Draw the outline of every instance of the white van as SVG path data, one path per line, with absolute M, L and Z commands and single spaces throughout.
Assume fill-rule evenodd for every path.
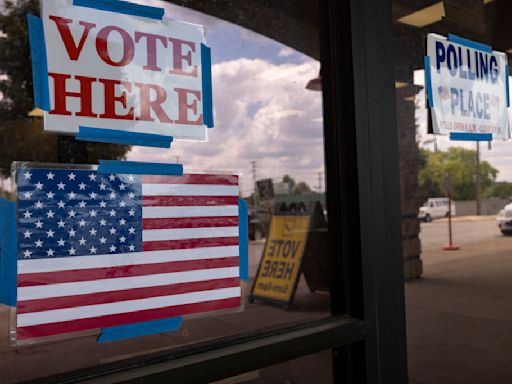
M 426 222 L 429 222 L 436 218 L 447 217 L 449 212 L 449 198 L 429 198 L 427 201 L 419 210 L 418 218 Z M 454 216 L 456 215 L 455 205 L 453 201 L 451 203 L 451 215 Z

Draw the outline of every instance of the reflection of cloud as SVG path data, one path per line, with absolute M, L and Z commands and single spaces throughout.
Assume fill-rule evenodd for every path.
M 278 178 L 287 173 L 316 186 L 317 178 L 316 172 L 323 171 L 323 137 L 321 119 L 317 118 L 322 115 L 321 93 L 305 90 L 305 83 L 318 74 L 318 63 L 308 59 L 302 64 L 274 64 L 264 60 L 240 58 L 236 60 L 227 61 L 213 66 L 213 80 L 215 119 L 215 128 L 209 132 L 209 143 L 175 142 L 171 150 L 159 150 L 135 147 L 128 157 L 133 160 L 173 162 L 178 154 L 187 169 L 207 170 L 212 169 L 224 169 L 243 172 L 247 191 L 252 187 L 250 161 L 257 160 L 258 178 L 270 177 Z
M 281 49 L 278 54 L 281 57 L 288 57 L 293 55 L 296 51 L 289 47 L 285 47 Z

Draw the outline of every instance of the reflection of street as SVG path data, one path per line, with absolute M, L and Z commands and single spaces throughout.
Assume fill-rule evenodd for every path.
M 462 248 L 458 251 L 442 251 L 441 246 L 447 243 L 447 222 L 443 219 L 421 225 L 421 236 L 423 247 L 422 257 L 424 266 L 424 274 L 420 280 L 406 283 L 406 303 L 409 371 L 410 382 L 417 384 L 444 383 L 510 383 L 512 375 L 512 237 L 502 236 L 493 217 L 459 217 L 454 222 L 454 242 Z

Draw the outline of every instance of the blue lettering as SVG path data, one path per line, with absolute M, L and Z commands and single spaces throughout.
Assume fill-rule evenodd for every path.
M 497 80 L 499 75 L 499 71 L 497 63 L 497 60 L 495 56 L 491 56 L 489 64 L 491 76 L 491 80 L 493 84 L 496 83 Z
M 461 114 L 462 116 L 466 116 L 468 115 L 468 111 L 464 109 L 464 98 L 463 89 L 460 89 L 459 93 L 460 95 L 460 106 Z
M 458 67 L 458 63 L 455 48 L 454 46 L 450 44 L 447 49 L 447 54 L 446 52 L 447 60 L 447 65 L 451 75 L 454 76 L 456 75 Z
M 466 50 L 467 54 L 467 61 L 468 73 L 468 77 L 470 80 L 474 80 L 475 78 L 475 73 L 471 71 L 471 59 L 470 50 Z
M 488 81 L 488 56 L 481 52 L 479 53 L 480 63 L 480 78 L 483 80 L 485 76 L 485 80 Z
M 490 100 L 489 94 L 485 93 L 483 97 L 484 101 L 484 118 L 488 120 L 490 120 L 491 116 L 489 111 L 490 107 L 489 98 Z
M 482 101 L 482 97 L 481 93 L 477 93 L 476 100 L 476 109 L 478 118 L 482 118 L 483 114 Z
M 445 51 L 443 43 L 439 41 L 437 41 L 436 44 L 436 66 L 437 72 L 440 72 L 441 62 L 443 62 L 445 59 Z
M 453 115 L 455 114 L 455 109 L 459 102 L 459 97 L 458 90 L 454 88 L 450 88 L 451 109 L 452 116 Z
M 462 60 L 462 48 L 460 47 L 458 48 L 459 60 L 458 58 L 459 64 L 459 74 L 460 78 L 466 79 L 467 77 L 467 73 L 468 72 L 464 71 L 464 66 Z

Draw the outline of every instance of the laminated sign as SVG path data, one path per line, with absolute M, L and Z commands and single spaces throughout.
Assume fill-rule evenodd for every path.
M 75 169 L 41 168 L 25 165 L 17 169 L 17 256 L 16 339 L 20 341 L 81 331 L 119 326 L 229 309 L 239 309 L 241 305 L 240 245 L 247 242 L 239 237 L 238 176 L 209 174 L 162 175 L 154 174 L 104 173 L 103 169 Z
M 506 139 L 510 137 L 508 122 L 509 93 L 508 84 L 508 67 L 506 53 L 493 51 L 492 47 L 449 34 L 448 38 L 434 34 L 429 34 L 427 38 L 427 55 L 425 59 L 425 81 L 429 107 L 431 111 L 433 131 L 438 134 L 450 134 L 452 138 L 457 134 L 486 134 L 489 139 Z
M 44 110 L 44 130 L 76 135 L 76 139 L 164 147 L 169 147 L 172 139 L 206 140 L 206 127 L 213 127 L 210 50 L 205 44 L 204 27 L 174 20 L 163 19 L 164 9 L 111 0 L 42 0 L 41 19 L 29 15 L 29 26 L 36 106 Z

